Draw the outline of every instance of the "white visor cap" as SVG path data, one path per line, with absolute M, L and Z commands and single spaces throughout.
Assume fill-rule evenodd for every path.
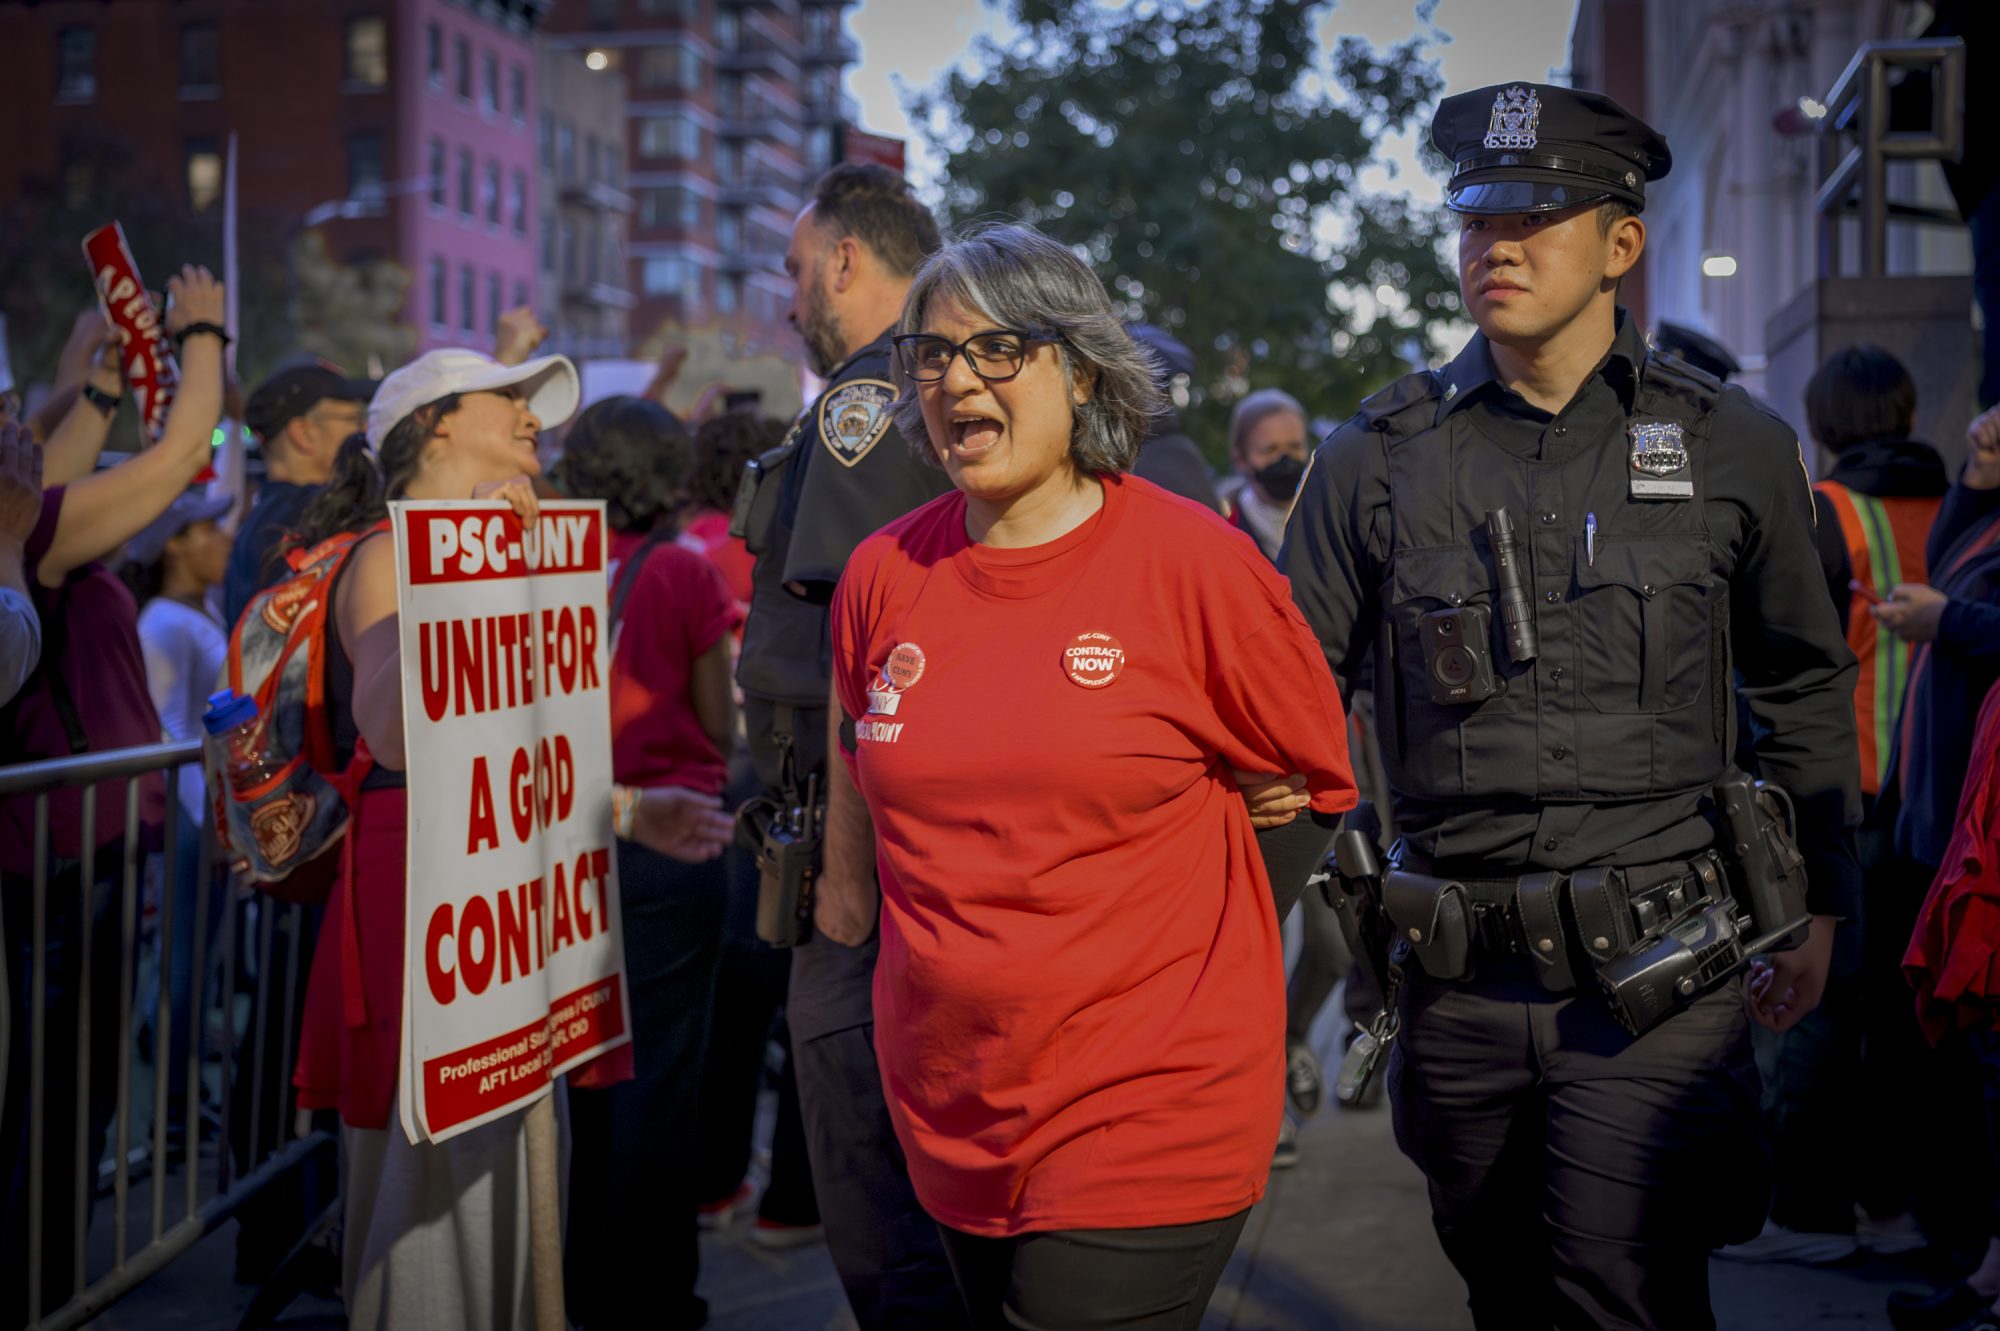
M 567 356 L 555 355 L 532 359 L 517 365 L 505 365 L 480 352 L 459 348 L 432 350 L 384 378 L 369 405 L 366 434 L 370 449 L 378 453 L 387 434 L 413 411 L 449 396 L 518 387 L 545 430 L 568 421 L 580 402 L 580 378 Z

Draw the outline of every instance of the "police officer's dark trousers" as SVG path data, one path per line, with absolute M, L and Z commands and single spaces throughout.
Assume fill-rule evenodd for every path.
M 918 1203 L 888 1111 L 875 1054 L 871 988 L 877 941 L 855 950 L 817 936 L 794 950 L 786 1015 L 815 1193 L 834 1263 L 861 1331 L 956 1331 L 969 1323 L 934 1222 Z M 782 728 L 774 704 L 746 693 L 744 715 L 750 735 L 783 732 L 795 737 L 799 780 L 825 770 L 827 713 L 822 709 L 787 710 Z M 760 779 L 774 792 L 780 783 L 775 761 L 752 745 Z
M 1770 1171 L 1759 1132 L 1757 1078 L 1739 980 L 1713 992 L 1634 1042 L 1619 1029 L 1601 1000 L 1588 991 L 1553 996 L 1542 989 L 1523 959 L 1481 959 L 1479 976 L 1465 983 L 1437 982 L 1411 966 L 1390 1085 L 1398 1143 L 1427 1175 L 1435 1226 L 1446 1252 L 1468 1284 L 1475 1325 L 1483 1331 L 1528 1327 L 1694 1331 L 1714 1327 L 1707 1280 L 1710 1249 L 1753 1236 L 1762 1224 Z

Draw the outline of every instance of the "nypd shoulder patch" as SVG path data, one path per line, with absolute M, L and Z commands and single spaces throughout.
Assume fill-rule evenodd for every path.
M 845 466 L 851 467 L 859 463 L 883 437 L 893 422 L 890 409 L 896 395 L 894 387 L 886 381 L 866 378 L 844 381 L 834 386 L 821 399 L 818 414 L 818 432 L 827 450 Z

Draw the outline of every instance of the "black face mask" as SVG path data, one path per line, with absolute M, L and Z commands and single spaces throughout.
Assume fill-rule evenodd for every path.
M 1285 503 L 1294 499 L 1306 469 L 1305 461 L 1292 454 L 1285 454 L 1253 473 L 1252 478 L 1260 490 L 1274 502 Z

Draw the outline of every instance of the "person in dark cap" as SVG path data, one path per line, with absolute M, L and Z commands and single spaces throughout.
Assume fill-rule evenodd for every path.
M 231 630 L 254 595 L 279 579 L 285 568 L 274 556 L 285 535 L 293 528 L 318 489 L 331 477 L 335 455 L 346 438 L 362 429 L 373 384 L 348 378 L 324 361 L 310 360 L 279 369 L 256 388 L 245 407 L 245 423 L 258 439 L 267 477 L 235 538 L 224 582 L 223 597 L 226 630 Z
M 1724 383 L 1743 370 L 1741 364 L 1721 342 L 1693 328 L 1677 323 L 1662 321 L 1656 327 L 1652 342 L 1653 351 L 1659 355 L 1673 356 Z
M 1172 407 L 1176 380 L 1184 387 L 1196 370 L 1192 353 L 1183 342 L 1155 324 L 1127 323 L 1127 331 L 1141 347 L 1152 352 L 1158 365 L 1157 383 L 1170 406 L 1153 421 L 1132 472 L 1163 488 L 1217 512 L 1223 511 L 1209 466 Z
M 1319 448 L 1289 521 L 1280 563 L 1346 691 L 1370 654 L 1398 845 L 1381 880 L 1355 877 L 1384 907 L 1399 949 L 1384 958 L 1398 1025 L 1388 1074 L 1399 1146 L 1425 1171 L 1439 1239 L 1466 1282 L 1477 1327 L 1710 1328 L 1709 1250 L 1758 1233 L 1769 1194 L 1747 1017 L 1783 1031 L 1815 1008 L 1825 982 L 1835 923 L 1857 911 L 1855 664 L 1822 584 L 1806 477 L 1793 431 L 1709 374 L 1651 351 L 1616 296 L 1645 248 L 1644 188 L 1672 165 L 1662 137 L 1603 94 L 1520 82 L 1447 97 L 1432 122 L 1432 143 L 1454 164 L 1446 199 L 1459 218 L 1460 293 L 1478 330 L 1454 360 L 1378 391 Z M 1742 797 L 1750 856 L 1718 830 L 1718 797 L 1735 799 L 1733 670 L 1755 718 L 1761 775 L 1790 794 Z M 1767 935 L 1804 945 L 1765 952 Z

